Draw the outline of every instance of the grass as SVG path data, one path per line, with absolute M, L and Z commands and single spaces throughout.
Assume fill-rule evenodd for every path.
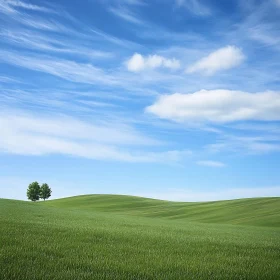
M 35 203 L 0 199 L 0 279 L 110 279 L 262 279 L 280 279 L 280 198 L 243 199 L 239 200 L 205 203 L 178 203 L 126 196 L 92 195 Z

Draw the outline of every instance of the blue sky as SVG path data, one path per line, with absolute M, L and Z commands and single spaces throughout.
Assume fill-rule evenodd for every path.
M 0 197 L 25 199 L 27 186 L 31 181 L 47 182 L 53 190 L 53 198 L 82 194 L 99 193 L 129 194 L 164 199 L 187 201 L 200 201 L 265 196 L 280 196 L 280 0 L 255 1 L 151 0 L 90 0 L 86 1 L 52 0 L 45 1 L 0 0 Z

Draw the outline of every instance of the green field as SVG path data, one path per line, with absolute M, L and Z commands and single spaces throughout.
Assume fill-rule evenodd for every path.
M 36 203 L 11 200 L 0 199 L 0 279 L 51 279 L 179 279 L 280 279 L 280 198 L 242 199 L 238 200 L 203 203 L 180 203 L 126 196 L 102 195 L 90 195 Z

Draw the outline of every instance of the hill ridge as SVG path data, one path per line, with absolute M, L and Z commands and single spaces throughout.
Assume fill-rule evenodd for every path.
M 280 197 L 253 198 L 229 200 L 205 202 L 177 202 L 153 199 L 135 196 L 99 194 L 94 195 L 84 195 L 58 199 L 48 201 L 40 203 L 47 206 L 70 209 L 75 209 L 116 214 L 123 214 L 133 216 L 137 216 L 155 218 L 162 218 L 175 220 L 186 220 L 207 223 L 216 223 L 239 224 L 280 227 Z
M 280 199 L 280 197 L 275 196 L 267 197 L 251 197 L 241 198 L 227 199 L 219 200 L 199 201 L 177 201 L 162 199 L 149 197 L 136 195 L 122 194 L 112 194 L 114 193 L 108 194 L 103 193 L 105 194 L 99 193 L 101 194 L 89 194 L 77 195 L 73 196 L 51 199 L 48 201 L 56 201 L 60 200 L 76 198 L 83 197 L 105 196 L 118 197 L 136 198 L 143 199 L 158 201 L 170 202 L 179 203 L 206 203 L 219 202 L 236 201 L 243 200 L 247 200 L 272 199 Z

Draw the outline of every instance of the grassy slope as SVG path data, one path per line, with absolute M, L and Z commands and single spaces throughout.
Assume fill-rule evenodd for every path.
M 9 200 L 0 200 L 0 279 L 119 279 L 280 279 L 280 265 L 279 261 L 280 251 L 279 198 L 271 199 L 255 199 L 210 203 L 177 203 L 122 196 L 102 196 L 85 196 L 38 203 L 33 203 Z M 242 223 L 242 225 L 223 224 L 225 223 Z M 210 222 L 212 223 L 201 223 L 196 221 Z
M 139 197 L 112 195 L 87 195 L 55 200 L 45 202 L 50 206 L 65 208 L 70 208 L 83 209 L 89 211 L 95 211 L 121 213 L 127 215 L 162 218 L 163 217 L 171 219 L 183 219 L 191 221 L 218 223 L 240 224 L 264 226 L 280 226 L 280 198 L 264 198 L 244 199 L 202 203 L 182 203 L 158 200 Z

